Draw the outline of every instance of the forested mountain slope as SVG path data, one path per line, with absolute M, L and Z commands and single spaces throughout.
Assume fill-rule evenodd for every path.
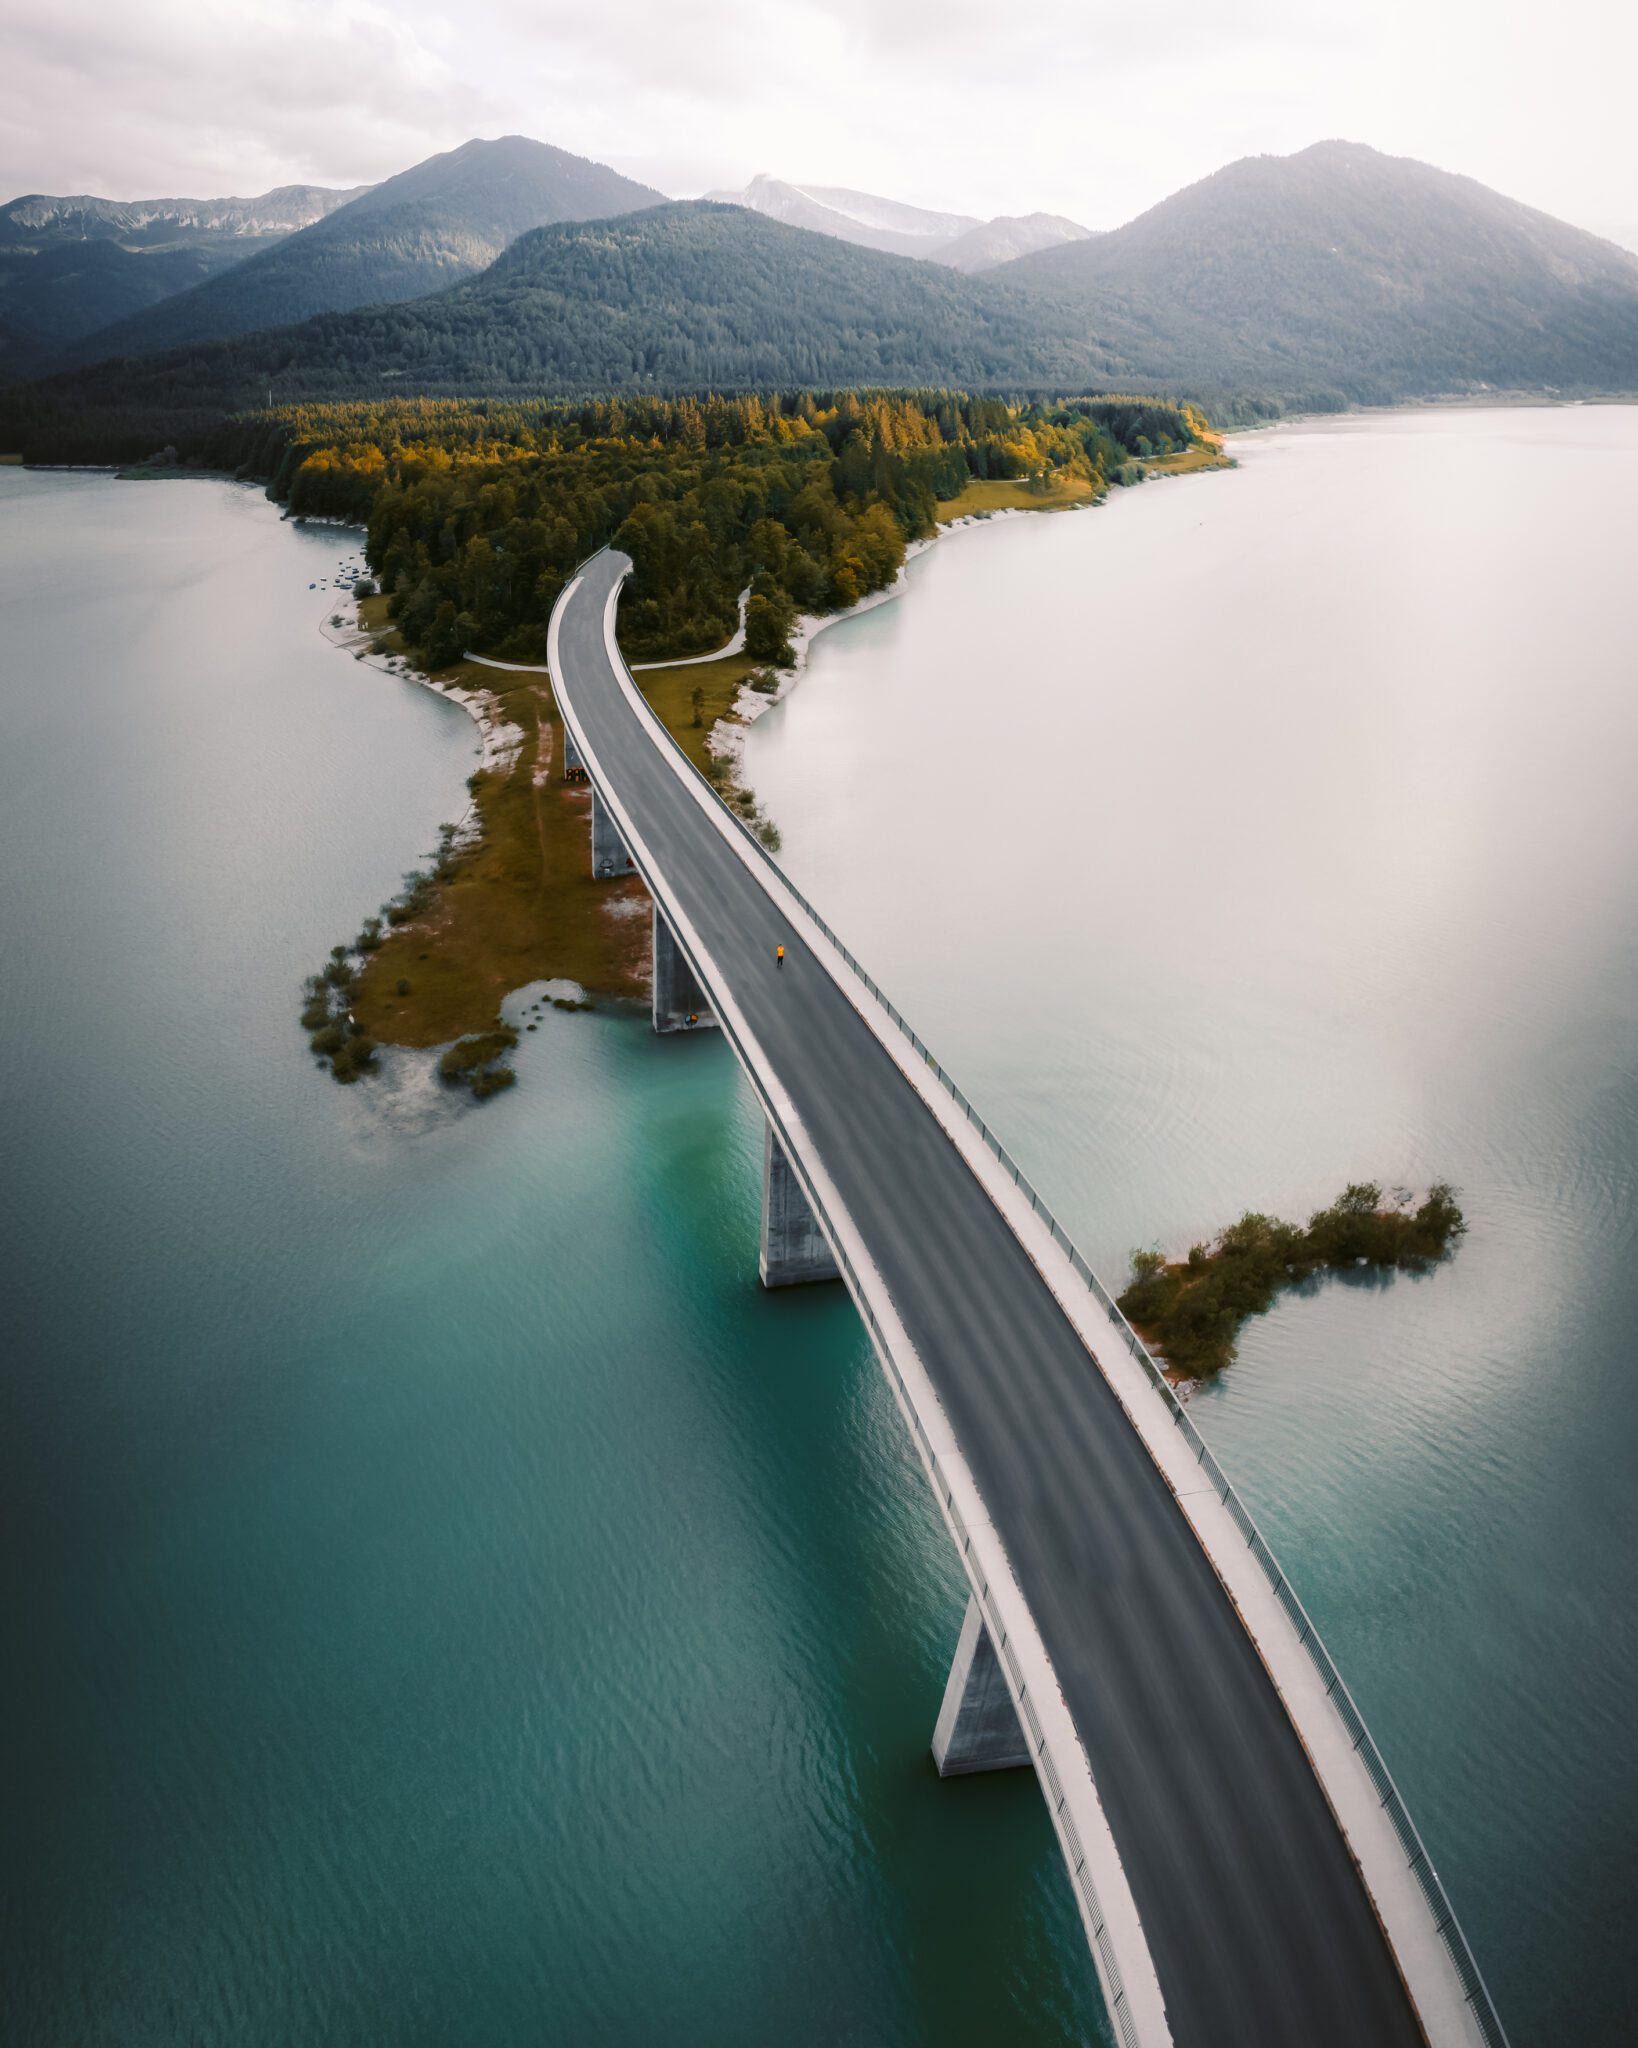
M 600 222 L 560 224 L 525 235 L 478 279 L 415 303 L 379 306 L 140 361 L 103 363 L 14 394 L 0 431 L 32 451 L 86 455 L 121 410 L 154 421 L 173 415 L 185 430 L 208 416 L 265 403 L 270 385 L 276 403 L 416 393 L 573 393 L 945 384 L 971 390 L 1132 388 L 1125 365 L 1047 299 L 929 264 L 881 255 L 727 206 L 688 201 Z M 141 455 L 143 425 L 112 452 Z
M 306 227 L 370 189 L 340 190 L 306 185 L 285 187 L 251 198 L 114 201 L 90 195 L 25 194 L 0 208 L 0 375 L 38 374 L 53 366 L 64 345 L 192 287 Z
M 1325 142 L 1287 158 L 1256 157 L 1232 164 L 1108 234 L 1005 264 L 992 276 L 1073 304 L 1131 359 L 1146 381 L 1195 390 L 1265 391 L 1298 401 L 1327 392 L 1364 402 L 1487 387 L 1638 389 L 1638 257 L 1463 177 L 1346 142 Z
M 650 205 L 661 196 L 612 170 L 527 138 L 509 137 L 494 141 L 476 140 L 407 170 L 208 284 L 97 334 L 77 351 L 77 361 L 143 354 L 302 320 L 314 314 L 421 297 L 481 271 L 521 234 L 550 221 L 603 217 Z

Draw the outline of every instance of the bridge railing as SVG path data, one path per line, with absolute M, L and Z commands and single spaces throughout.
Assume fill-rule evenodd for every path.
M 1002 1143 L 882 989 L 748 827 L 720 798 L 717 808 L 804 912 L 921 1058 L 1046 1227 L 1076 1275 L 1103 1308 L 1241 1534 L 1319 1676 L 1376 1791 L 1450 1959 L 1487 2048 L 1508 2048 L 1505 2031 L 1453 1908 L 1393 1778 L 1317 1630 L 1260 1531 L 1165 1376 L 1112 1297 Z M 1056 1793 L 1055 1821 L 1078 1851 L 1071 1863 L 1091 1909 L 1094 1935 L 1113 1987 L 1112 2016 L 1125 2041 L 1129 2025 L 1112 1952 L 1098 1932 L 1104 1921 L 1088 1869 L 1063 1804 L 1062 1790 L 1034 1715 L 1026 1706 L 1026 1716 L 1049 1789 Z M 878 1350 L 895 1378 L 951 1517 L 954 1497 L 882 1333 L 854 1276 L 853 1292 Z M 986 1590 L 979 1598 L 998 1653 L 1007 1655 L 1006 1632 Z M 648 706 L 656 728 L 686 768 L 708 789 L 712 788 Z M 1021 1683 L 1016 1661 L 1008 1655 L 1015 1683 Z

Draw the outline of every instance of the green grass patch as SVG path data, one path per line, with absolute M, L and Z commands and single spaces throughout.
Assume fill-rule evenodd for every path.
M 707 772 L 713 759 L 706 744 L 714 724 L 731 714 L 740 688 L 765 666 L 744 653 L 707 663 L 683 665 L 640 672 L 634 677 L 661 720 L 697 768 Z
M 1131 1323 L 1181 1375 L 1205 1378 L 1234 1358 L 1239 1330 L 1250 1316 L 1266 1312 L 1282 1292 L 1326 1271 L 1425 1271 L 1449 1256 L 1467 1226 L 1450 1184 L 1437 1182 L 1414 1210 L 1410 1193 L 1400 1190 L 1388 1205 L 1378 1183 L 1350 1184 L 1334 1204 L 1311 1215 L 1306 1229 L 1257 1212 L 1248 1212 L 1211 1243 L 1196 1243 L 1184 1261 L 1168 1262 L 1157 1249 L 1132 1253 L 1132 1278 L 1117 1303 Z
M 1214 438 L 1168 455 L 1145 459 L 1142 465 L 1149 476 L 1179 475 L 1234 467 L 1235 463 L 1218 438 Z
M 1056 510 L 1093 501 L 1093 486 L 1084 478 L 1072 476 L 1052 477 L 1041 486 L 1029 479 L 973 479 L 955 497 L 937 502 L 937 519 L 942 525 L 965 517 L 1005 510 Z

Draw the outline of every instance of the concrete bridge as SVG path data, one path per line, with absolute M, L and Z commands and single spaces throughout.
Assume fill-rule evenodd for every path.
M 585 565 L 559 599 L 549 626 L 549 661 L 569 753 L 593 785 L 593 871 L 641 874 L 654 900 L 655 1028 L 721 1027 L 767 1117 L 760 1273 L 769 1287 L 841 1278 L 859 1307 L 965 1569 L 972 1592 L 942 1704 L 928 1703 L 933 1754 L 943 1775 L 1028 1765 L 1036 1772 L 1069 1872 L 1117 2039 L 1128 2048 L 1393 2048 L 1393 2044 L 1505 2044 L 1504 2034 L 1432 1865 L 1334 1665 L 1216 1461 L 1085 1263 L 919 1039 L 662 730 L 617 651 L 613 622 L 628 558 L 606 550 Z

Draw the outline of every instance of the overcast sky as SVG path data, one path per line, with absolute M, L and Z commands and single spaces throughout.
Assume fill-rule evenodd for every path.
M 1638 233 L 1638 144 L 1634 140 L 1633 83 L 1638 74 L 1638 3 L 1626 0 L 995 0 L 462 0 L 35 0 L 0 0 L 0 199 L 33 190 L 131 196 L 251 194 L 284 182 L 371 182 L 476 134 L 524 133 L 603 161 L 678 197 L 745 182 L 755 172 L 856 187 L 977 215 L 1045 209 L 1111 227 L 1230 159 L 1341 136 L 1466 172 L 1511 195 L 1603 232 Z

